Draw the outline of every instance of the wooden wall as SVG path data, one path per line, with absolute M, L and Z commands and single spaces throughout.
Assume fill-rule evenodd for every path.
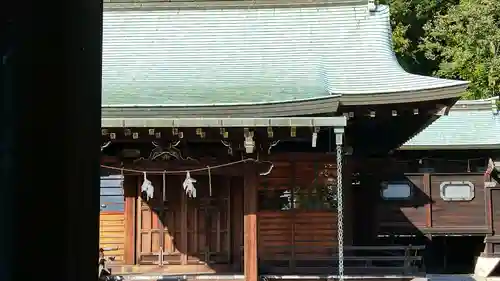
M 336 249 L 337 237 L 337 220 L 336 205 L 331 204 L 333 194 L 328 192 L 327 184 L 328 178 L 334 181 L 332 187 L 336 191 L 336 172 L 335 157 L 331 155 L 296 155 L 286 155 L 295 159 L 289 159 L 276 157 L 273 161 L 275 167 L 270 175 L 266 177 L 259 177 L 259 184 L 258 193 L 259 197 L 258 228 L 258 251 L 261 262 L 277 261 L 290 262 L 309 259 L 314 256 L 331 256 Z M 344 204 L 349 207 L 349 203 Z M 349 221 L 348 217 L 345 221 Z
M 120 175 L 103 173 L 101 177 L 100 192 L 100 201 L 101 205 L 100 220 L 100 237 L 99 242 L 101 248 L 110 248 L 110 251 L 105 251 L 105 255 L 108 256 L 115 257 L 116 263 L 125 263 L 127 258 L 126 248 L 127 240 L 126 230 L 127 224 L 126 216 L 125 214 L 127 209 L 125 200 L 126 196 L 126 189 L 137 189 L 137 181 L 129 182 Z
M 125 217 L 123 212 L 101 212 L 100 217 L 100 238 L 99 243 L 101 248 L 116 248 L 116 250 L 108 251 L 104 252 L 106 256 L 114 256 L 117 262 L 124 262 L 125 236 Z
M 377 195 L 375 202 L 375 213 L 373 218 L 378 224 L 377 234 L 469 234 L 483 235 L 491 233 L 491 224 L 488 219 L 488 209 L 487 204 L 489 197 L 487 190 L 485 190 L 483 174 L 475 173 L 464 173 L 460 174 L 410 174 L 405 176 L 413 185 L 413 194 L 410 200 L 385 200 L 380 194 L 380 179 L 375 180 L 364 189 L 371 185 L 373 196 Z M 446 181 L 468 181 L 474 184 L 475 195 L 471 201 L 444 201 L 440 195 L 440 184 Z M 364 223 L 357 217 L 356 225 Z M 369 204 L 368 200 L 360 205 Z M 385 181 L 391 181 L 391 178 L 386 178 Z M 358 208 L 371 208 L 366 206 Z
M 492 188 L 488 188 L 487 194 L 490 196 L 490 200 L 488 203 L 487 208 L 490 214 L 489 219 L 491 223 L 493 235 L 487 236 L 485 240 L 486 244 L 486 255 L 491 255 L 500 256 L 500 186 Z
M 345 235 L 346 244 L 372 244 L 378 235 L 391 234 L 462 234 L 485 235 L 500 231 L 500 190 L 485 190 L 483 174 L 475 173 L 441 174 L 407 174 L 402 177 L 410 181 L 414 189 L 411 200 L 382 200 L 380 183 L 384 181 L 401 180 L 400 176 L 386 174 L 365 174 L 358 183 L 350 187 L 344 181 Z M 326 204 L 328 195 L 325 188 L 329 177 L 336 181 L 335 155 L 317 154 L 312 153 L 302 154 L 286 154 L 271 155 L 274 168 L 269 176 L 258 176 L 258 251 L 260 259 L 276 260 L 304 259 L 314 256 L 329 255 L 336 248 L 337 226 L 336 206 Z M 142 241 L 142 231 L 155 232 L 158 228 L 153 227 L 153 221 L 159 225 L 159 219 L 149 208 L 163 209 L 169 213 L 165 221 L 165 234 L 175 228 L 172 237 L 166 235 L 164 242 L 175 243 L 178 251 L 170 251 L 166 244 L 164 248 L 171 256 L 165 255 L 165 261 L 187 250 L 186 262 L 205 260 L 200 247 L 206 244 L 204 238 L 204 205 L 216 197 L 215 210 L 211 210 L 213 234 L 210 230 L 210 235 L 214 240 L 209 246 L 215 255 L 210 258 L 211 262 L 219 261 L 232 264 L 236 268 L 241 265 L 243 238 L 243 182 L 241 177 L 213 177 L 213 188 L 221 191 L 230 186 L 229 193 L 215 192 L 213 196 L 205 194 L 208 189 L 206 175 L 194 177 L 199 180 L 200 198 L 187 202 L 179 193 L 182 178 L 168 177 L 168 205 L 161 201 L 161 191 L 157 192 L 159 202 L 146 204 L 138 200 L 137 207 L 146 208 L 153 217 L 150 225 L 145 225 L 147 217 L 138 208 L 134 208 L 139 216 L 135 230 L 138 236 L 132 244 L 137 243 L 136 261 L 141 259 L 149 242 Z M 101 245 L 108 247 L 118 246 L 120 250 L 110 255 L 116 255 L 118 260 L 123 260 L 125 221 L 123 214 L 103 214 L 102 221 Z M 438 188 L 443 181 L 471 181 L 475 186 L 475 196 L 472 201 L 457 202 L 443 201 Z M 155 187 L 161 188 L 161 177 L 152 177 Z M 140 180 L 136 177 L 131 186 L 138 190 Z M 349 165 L 344 165 L 345 174 L 349 174 Z M 336 182 L 332 185 L 336 191 Z M 489 208 L 494 215 L 489 215 Z
M 377 234 L 393 234 L 397 233 L 402 234 L 410 234 L 429 226 L 428 219 L 428 206 L 430 199 L 425 190 L 424 179 L 422 175 L 411 175 L 406 178 L 414 184 L 414 188 L 412 198 L 409 200 L 387 200 L 383 199 L 380 192 L 381 188 L 379 181 L 374 182 L 374 186 L 371 186 L 373 194 L 372 201 L 377 203 L 375 213 L 377 216 L 375 226 L 378 226 Z
M 491 199 L 492 219 L 492 223 L 495 236 L 496 235 L 500 235 L 500 188 L 494 188 L 496 189 L 491 189 Z
M 484 187 L 484 176 L 481 174 L 458 174 L 454 175 L 430 175 L 431 184 L 430 199 L 432 200 L 431 225 L 432 229 L 441 230 L 450 229 L 458 232 L 475 233 L 487 233 L 489 228 L 487 216 L 486 199 L 486 191 Z M 445 181 L 469 181 L 474 184 L 475 190 L 475 196 L 473 200 L 469 201 L 448 202 L 443 200 L 440 195 L 439 185 Z
M 311 258 L 313 256 L 331 256 L 337 245 L 337 218 L 336 213 L 327 211 L 315 211 L 294 212 L 259 212 L 258 217 L 259 237 L 259 257 L 264 260 L 287 260 L 294 259 L 298 260 Z

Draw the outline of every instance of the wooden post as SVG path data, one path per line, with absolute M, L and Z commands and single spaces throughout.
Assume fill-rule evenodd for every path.
M 123 183 L 125 202 L 124 210 L 125 222 L 125 233 L 124 264 L 130 265 L 135 264 L 135 244 L 136 223 L 135 225 L 136 217 L 137 185 L 137 181 L 136 177 L 132 176 L 124 176 L 124 183 Z
M 243 271 L 243 259 L 242 261 L 243 254 L 242 249 L 244 238 L 243 222 L 242 219 L 244 217 L 243 212 L 243 181 L 239 177 L 237 182 L 235 179 L 231 183 L 231 216 L 232 224 L 231 230 L 233 239 L 232 242 L 232 248 L 233 270 L 239 272 Z
M 187 219 L 188 221 L 188 215 L 187 196 L 184 192 L 180 192 L 181 196 L 180 200 L 181 204 L 181 237 L 180 241 L 181 245 L 180 244 L 181 256 L 181 265 L 187 265 L 188 261 L 188 224 Z M 195 225 L 198 222 L 194 222 Z
M 431 181 L 431 177 L 429 173 L 425 173 L 422 178 L 424 191 L 427 196 L 428 200 L 425 205 L 426 211 L 426 225 L 429 229 L 433 227 L 432 208 L 432 198 Z
M 357 199 L 353 196 L 352 181 L 352 171 L 351 162 L 348 157 L 344 157 L 343 172 L 343 180 L 344 202 L 344 238 L 344 243 L 347 245 L 353 245 L 354 225 L 355 214 L 354 213 L 354 205 L 359 202 L 354 201 Z
M 143 221 L 142 214 L 142 208 L 143 204 L 141 195 L 141 191 L 142 180 L 140 176 L 136 178 L 136 191 L 138 195 L 136 198 L 136 217 L 135 221 L 137 228 L 136 242 L 135 251 L 136 262 L 139 263 L 142 259 L 141 252 L 143 246 L 142 243 L 142 219 Z
M 244 178 L 244 269 L 245 281 L 257 281 L 258 279 L 257 235 L 257 176 L 256 169 L 254 164 L 246 164 Z

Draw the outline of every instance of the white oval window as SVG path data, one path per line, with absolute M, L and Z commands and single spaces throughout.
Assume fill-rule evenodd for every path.
M 447 182 L 442 182 L 440 185 L 440 195 L 443 200 L 448 201 L 469 201 L 473 200 L 474 196 L 474 186 L 471 182 L 465 181 L 451 181 Z
M 389 182 L 387 183 L 383 183 L 382 186 L 381 194 L 384 199 L 388 199 L 388 200 L 392 199 L 397 200 L 406 199 L 410 198 L 412 193 L 412 189 L 410 183 L 406 182 Z

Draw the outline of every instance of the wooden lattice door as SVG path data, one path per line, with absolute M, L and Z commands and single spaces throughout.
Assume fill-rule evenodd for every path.
M 197 177 L 198 182 L 196 183 L 197 193 L 197 198 L 187 198 L 182 187 L 182 178 L 169 176 L 167 180 L 164 197 L 162 177 L 150 179 L 155 187 L 154 197 L 146 202 L 143 198 L 138 198 L 138 229 L 137 254 L 139 264 L 155 264 L 160 265 L 171 264 L 230 263 L 230 178 L 213 176 L 211 193 L 208 177 Z
M 211 193 L 206 177 L 199 180 L 198 196 L 194 199 L 187 199 L 187 244 L 188 252 L 187 263 L 205 263 L 210 264 L 230 262 L 230 184 L 228 178 L 224 178 L 214 177 L 212 181 L 212 189 Z
M 139 198 L 138 211 L 138 239 L 137 243 L 139 262 L 141 264 L 154 264 L 158 265 L 171 264 L 181 264 L 182 254 L 181 246 L 182 234 L 182 204 L 181 200 L 183 195 L 179 177 L 168 177 L 164 197 L 163 193 L 163 178 L 155 178 L 151 179 L 155 188 L 154 197 L 146 201 L 145 198 Z

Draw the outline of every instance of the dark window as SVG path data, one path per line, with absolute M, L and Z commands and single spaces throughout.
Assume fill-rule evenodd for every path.
M 315 184 L 307 186 L 296 186 L 294 193 L 294 209 L 319 210 L 332 209 L 336 208 L 336 186 L 334 185 L 329 186 L 322 184 Z
M 124 200 L 123 185 L 123 176 L 119 175 L 101 176 L 100 185 L 100 204 L 102 212 L 111 211 L 124 211 Z
M 259 210 L 264 211 L 282 211 L 295 209 L 308 210 L 323 210 L 336 209 L 336 193 L 337 187 L 336 180 L 336 176 L 332 175 L 327 178 L 318 171 L 311 173 L 302 173 L 302 177 L 294 177 L 275 179 L 263 180 L 258 192 L 259 198 Z
M 440 183 L 440 194 L 441 198 L 445 201 L 470 201 L 474 199 L 475 193 L 474 186 L 472 182 L 466 181 L 449 181 Z
M 291 188 L 287 186 L 272 186 L 262 185 L 258 193 L 259 210 L 266 211 L 290 210 L 293 206 Z
M 402 182 L 383 182 L 381 185 L 381 195 L 383 199 L 388 200 L 408 200 L 411 198 L 412 194 L 412 185 L 410 182 L 404 181 L 400 181 Z

